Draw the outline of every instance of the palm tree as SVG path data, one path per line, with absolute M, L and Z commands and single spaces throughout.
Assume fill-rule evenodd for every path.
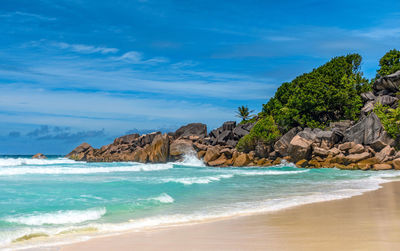
M 249 110 L 248 106 L 240 106 L 236 112 L 236 117 L 238 117 L 242 119 L 242 121 L 245 121 L 253 117 L 254 115 L 250 114 L 255 111 L 253 110 L 249 111 Z

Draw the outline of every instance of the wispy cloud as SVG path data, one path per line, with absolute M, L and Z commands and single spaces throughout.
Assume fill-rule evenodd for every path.
M 57 19 L 53 17 L 49 17 L 38 14 L 24 12 L 16 11 L 17 12 L 12 12 L 0 14 L 0 18 L 9 18 L 20 17 L 24 18 L 33 19 L 44 21 L 53 21 L 57 20 Z
M 120 50 L 116 48 L 103 47 L 99 46 L 88 45 L 82 44 L 71 44 L 63 42 L 55 42 L 50 44 L 53 46 L 62 49 L 70 50 L 74 52 L 86 54 L 99 53 L 103 54 L 116 53 Z
M 143 54 L 139 52 L 135 51 L 129 51 L 118 57 L 113 57 L 113 60 L 120 61 L 122 61 L 134 64 L 152 64 L 165 63 L 170 61 L 167 58 L 163 57 L 157 57 L 146 59 L 144 59 Z
M 400 38 L 400 28 L 396 27 L 381 27 L 379 28 L 375 28 L 367 30 L 360 31 L 356 31 L 355 34 L 360 36 L 362 37 L 380 40 L 395 38 Z

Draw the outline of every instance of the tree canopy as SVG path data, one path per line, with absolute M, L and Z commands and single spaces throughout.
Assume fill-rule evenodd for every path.
M 262 116 L 272 115 L 282 132 L 284 132 L 296 126 L 309 127 L 322 127 L 327 126 L 330 122 L 345 119 L 356 120 L 362 106 L 362 101 L 360 97 L 360 93 L 366 91 L 369 87 L 368 80 L 362 77 L 360 70 L 360 66 L 362 59 L 359 54 L 350 54 L 345 56 L 336 57 L 332 59 L 327 63 L 315 69 L 311 72 L 297 77 L 292 81 L 287 83 L 283 83 L 278 89 L 274 97 L 270 99 L 268 103 L 263 105 Z
M 383 77 L 381 76 L 389 75 L 399 70 L 400 70 L 400 51 L 395 49 L 393 49 L 388 52 L 380 59 L 379 63 L 379 67 L 380 67 L 377 71 L 377 73 L 376 78 Z

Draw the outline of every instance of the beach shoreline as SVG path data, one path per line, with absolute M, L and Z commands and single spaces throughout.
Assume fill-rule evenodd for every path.
M 337 250 L 341 248 L 361 250 L 391 250 L 400 249 L 400 204 L 396 203 L 400 198 L 400 181 L 395 181 L 381 184 L 382 188 L 349 198 L 302 205 L 274 212 L 238 217 L 203 223 L 169 227 L 137 232 L 129 232 L 107 237 L 97 237 L 86 241 L 54 247 L 54 250 L 68 251 L 73 250 L 157 250 L 161 249 L 180 250 L 202 250 L 206 249 L 219 250 Z

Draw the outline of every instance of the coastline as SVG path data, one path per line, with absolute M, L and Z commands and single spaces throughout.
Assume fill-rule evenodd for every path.
M 131 232 L 105 237 L 97 237 L 86 241 L 54 247 L 54 250 L 126 250 L 134 248 L 136 250 L 157 250 L 161 249 L 182 250 L 202 250 L 206 249 L 243 250 L 337 250 L 341 248 L 363 250 L 391 250 L 400 248 L 400 205 L 396 202 L 400 196 L 400 181 L 394 181 L 382 184 L 382 188 L 349 198 L 308 204 L 268 213 L 237 217 L 204 223 L 163 228 L 138 232 Z

